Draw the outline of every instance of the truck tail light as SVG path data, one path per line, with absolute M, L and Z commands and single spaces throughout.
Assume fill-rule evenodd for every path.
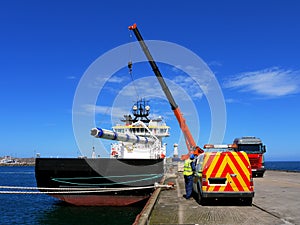
M 250 177 L 250 187 L 253 187 L 254 183 L 253 185 L 253 178 L 251 174 Z
M 205 173 L 203 176 L 202 174 L 202 186 L 208 186 L 208 182 L 206 178 L 206 177 Z

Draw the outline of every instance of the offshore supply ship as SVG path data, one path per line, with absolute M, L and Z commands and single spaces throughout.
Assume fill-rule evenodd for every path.
M 110 158 L 86 158 L 68 159 L 36 158 L 36 175 L 37 185 L 41 191 L 48 190 L 47 194 L 76 205 L 129 205 L 143 200 L 148 198 L 154 190 L 156 183 L 161 181 L 164 174 L 164 160 L 166 153 L 166 147 L 162 142 L 162 138 L 169 136 L 169 127 L 164 123 L 160 117 L 152 120 L 148 119 L 150 108 L 145 100 L 140 100 L 133 106 L 132 111 L 133 116 L 127 115 L 123 118 L 124 125 L 117 125 L 113 127 L 113 131 L 96 128 L 91 129 L 91 135 L 97 138 L 101 138 L 118 141 L 118 143 L 111 144 L 111 153 Z M 188 154 L 182 156 L 181 159 L 186 159 L 191 154 L 199 155 L 204 152 L 201 148 L 197 146 L 182 114 L 163 78 L 142 37 L 135 24 L 128 28 L 133 31 L 139 42 L 157 79 L 169 102 L 172 110 L 179 124 L 181 130 L 184 136 L 188 151 Z
M 36 158 L 36 163 L 35 172 L 37 184 L 40 191 L 46 191 L 50 195 L 68 203 L 76 205 L 101 206 L 120 206 L 133 204 L 148 198 L 154 190 L 156 183 L 160 182 L 164 174 L 164 160 L 166 152 L 166 144 L 161 143 L 163 138 L 169 136 L 169 128 L 161 117 L 149 119 L 150 109 L 148 102 L 142 99 L 136 102 L 132 108 L 132 115 L 124 115 L 123 124 L 118 124 L 114 126 L 112 131 L 94 127 L 91 131 L 91 135 L 97 138 L 103 138 L 117 141 L 111 144 L 110 158 Z

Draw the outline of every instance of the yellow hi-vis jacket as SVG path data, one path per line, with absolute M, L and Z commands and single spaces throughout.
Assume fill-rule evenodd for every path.
M 191 159 L 187 159 L 186 161 L 185 159 L 184 166 L 184 170 L 183 175 L 185 176 L 189 176 L 193 174 L 193 172 L 191 164 L 192 160 Z

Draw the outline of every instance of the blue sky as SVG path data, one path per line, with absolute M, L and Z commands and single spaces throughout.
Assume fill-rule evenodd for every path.
M 261 137 L 267 146 L 266 160 L 300 160 L 299 145 L 298 139 L 300 134 L 300 66 L 299 62 L 300 56 L 300 3 L 296 1 L 190 1 L 189 3 L 181 1 L 153 1 L 149 2 L 135 1 L 32 1 L 2 1 L 0 9 L 0 75 L 1 129 L 0 156 L 9 155 L 20 157 L 32 157 L 37 151 L 43 156 L 76 156 L 80 154 L 73 134 L 72 121 L 72 106 L 75 92 L 81 78 L 89 66 L 99 57 L 108 51 L 131 41 L 127 27 L 136 22 L 144 38 L 150 40 L 161 40 L 175 43 L 193 51 L 208 65 L 218 81 L 225 99 L 227 120 L 224 143 L 230 143 L 236 137 L 251 135 Z M 209 140 L 210 128 L 210 109 L 204 94 L 194 92 L 189 88 L 191 83 L 183 73 L 178 73 L 173 67 L 161 64 L 160 67 L 166 79 L 182 87 L 192 99 L 199 115 L 200 127 L 199 137 L 195 137 L 201 147 Z M 126 70 L 126 61 L 123 70 L 118 71 L 104 87 L 97 102 L 95 121 L 105 128 L 110 128 L 113 124 L 106 120 L 114 101 L 117 96 L 114 91 L 123 88 L 132 81 Z M 167 141 L 170 152 L 174 142 L 178 141 L 180 135 L 177 124 L 165 99 L 153 99 L 149 102 L 155 114 L 162 114 L 171 128 L 171 137 Z M 150 68 L 145 62 L 134 66 L 134 78 L 138 80 L 153 75 Z M 91 136 L 90 144 L 85 148 L 90 149 L 94 141 Z M 187 112 L 187 124 L 190 117 Z

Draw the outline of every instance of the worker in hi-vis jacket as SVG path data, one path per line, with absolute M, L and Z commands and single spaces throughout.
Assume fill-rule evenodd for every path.
M 185 160 L 184 165 L 184 169 L 183 173 L 185 182 L 186 195 L 185 198 L 189 200 L 192 194 L 193 184 L 193 174 L 195 170 L 195 166 L 194 159 L 195 158 L 194 154 L 191 154 L 189 158 L 190 159 Z

